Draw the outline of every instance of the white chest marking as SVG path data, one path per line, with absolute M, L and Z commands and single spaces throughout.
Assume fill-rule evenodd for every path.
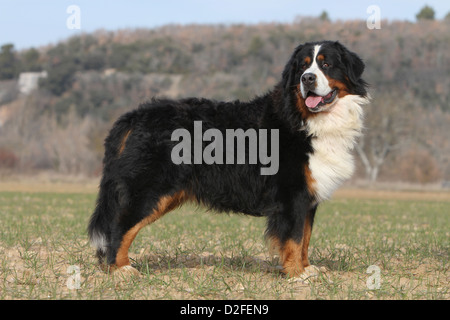
M 307 131 L 312 137 L 312 145 L 314 152 L 309 155 L 309 166 L 314 182 L 313 188 L 315 191 L 316 200 L 320 202 L 329 198 L 332 194 L 346 179 L 350 178 L 354 170 L 354 166 L 353 157 L 351 152 L 356 142 L 356 138 L 361 134 L 362 124 L 362 116 L 363 112 L 361 106 L 368 103 L 368 99 L 353 95 L 348 95 L 339 99 L 333 108 L 328 112 L 324 112 L 308 119 L 306 126 Z

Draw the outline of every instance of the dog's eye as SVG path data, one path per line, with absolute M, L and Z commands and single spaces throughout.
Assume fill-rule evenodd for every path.
M 331 66 L 327 63 L 323 63 L 322 67 L 324 68 L 328 68 Z

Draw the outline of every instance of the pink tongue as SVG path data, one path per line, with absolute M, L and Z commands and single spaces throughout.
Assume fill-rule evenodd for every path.
M 305 102 L 308 107 L 312 109 L 313 108 L 314 108 L 322 101 L 322 97 L 320 96 L 310 96 L 306 98 Z

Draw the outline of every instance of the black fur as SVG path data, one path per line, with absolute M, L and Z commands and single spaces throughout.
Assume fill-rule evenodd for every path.
M 153 211 L 160 198 L 184 190 L 197 201 L 216 211 L 232 212 L 267 217 L 266 236 L 277 238 L 282 246 L 287 240 L 301 241 L 305 219 L 312 225 L 317 205 L 313 197 L 309 192 L 304 169 L 308 162 L 308 153 L 313 153 L 310 136 L 301 128 L 307 117 L 299 112 L 297 87 L 302 70 L 303 57 L 311 51 L 314 43 L 308 43 L 298 47 L 287 64 L 281 80 L 271 92 L 248 102 L 219 102 L 211 100 L 194 98 L 178 100 L 155 99 L 124 115 L 115 123 L 105 142 L 104 167 L 96 209 L 89 224 L 89 234 L 92 239 L 95 233 L 103 235 L 106 241 L 106 252 L 98 249 L 98 255 L 101 261 L 106 257 L 107 264 L 114 265 L 117 252 L 124 234 Z M 193 123 L 200 120 L 203 124 L 203 132 L 209 128 L 217 128 L 223 132 L 227 129 L 279 129 L 279 169 L 276 175 L 260 175 L 261 164 L 207 164 L 175 165 L 171 160 L 171 150 L 178 142 L 170 140 L 174 129 L 185 128 L 193 134 Z M 353 94 L 365 95 L 364 83 L 360 78 L 364 65 L 358 57 L 336 42 L 319 42 L 326 45 L 326 50 L 332 51 L 334 70 L 329 72 L 331 76 L 345 83 Z M 122 151 L 119 151 L 127 133 L 130 132 Z

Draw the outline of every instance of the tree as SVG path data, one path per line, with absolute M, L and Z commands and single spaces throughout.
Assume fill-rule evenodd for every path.
M 24 72 L 38 72 L 42 71 L 42 67 L 39 61 L 40 55 L 39 51 L 34 48 L 31 48 L 23 53 L 21 59 L 21 70 Z
M 411 127 L 409 114 L 404 112 L 409 106 L 410 102 L 406 100 L 398 101 L 395 96 L 384 95 L 374 98 L 371 102 L 371 107 L 367 108 L 365 116 L 365 126 L 366 130 L 356 146 L 356 151 L 364 167 L 367 180 L 372 183 L 376 181 L 382 167 L 385 163 L 387 158 L 394 152 L 399 150 L 399 148 L 408 144 L 410 140 L 406 132 L 407 128 Z
M 435 10 L 427 5 L 426 5 L 418 12 L 420 13 L 416 14 L 416 19 L 419 20 L 434 20 L 435 18 Z
M 76 62 L 72 59 L 64 57 L 62 61 L 54 65 L 48 70 L 48 78 L 40 79 L 39 86 L 48 90 L 52 93 L 57 96 L 61 95 L 72 86 L 74 79 L 75 72 L 77 71 L 77 66 Z
M 328 15 L 327 11 L 324 10 L 319 17 L 319 19 L 323 21 L 328 21 L 326 22 L 330 21 L 329 15 Z
M 17 71 L 17 62 L 13 51 L 14 49 L 14 45 L 12 44 L 6 44 L 1 47 L 0 56 L 0 80 L 7 80 L 15 78 Z

